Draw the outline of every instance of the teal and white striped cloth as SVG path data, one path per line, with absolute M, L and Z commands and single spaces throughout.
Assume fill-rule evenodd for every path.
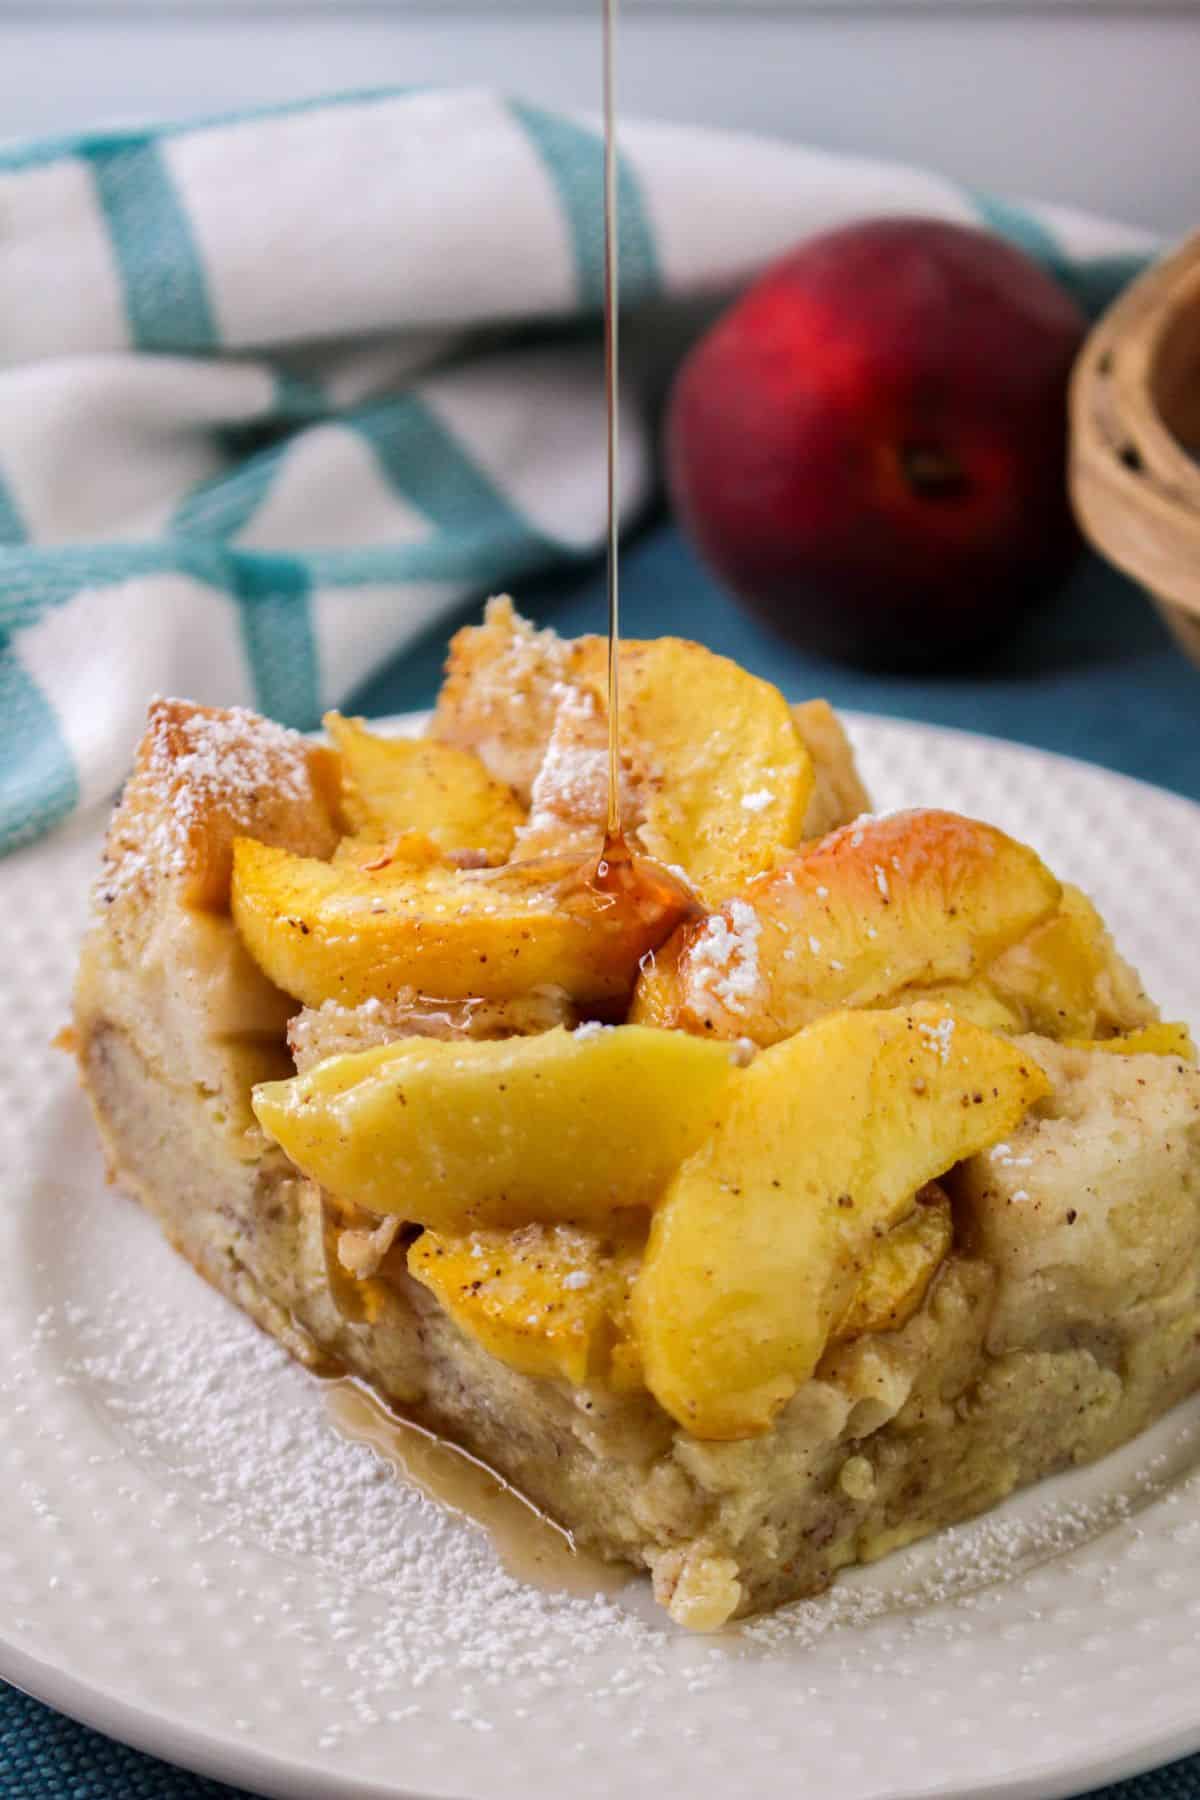
M 118 787 L 149 695 L 169 690 L 214 703 L 244 702 L 305 728 L 465 597 L 596 552 L 603 536 L 601 142 L 596 124 L 477 91 L 392 91 L 319 100 L 248 115 L 0 148 L 0 850 L 13 848 Z M 662 319 L 663 301 L 731 288 L 807 232 L 861 215 L 916 212 L 990 224 L 1031 250 L 1094 304 L 1107 298 L 1153 246 L 1139 234 L 1056 208 L 1000 204 L 925 173 L 715 132 L 630 123 L 623 131 L 620 195 L 624 292 L 633 318 Z M 648 431 L 633 394 L 626 412 L 623 499 L 629 517 L 653 484 Z

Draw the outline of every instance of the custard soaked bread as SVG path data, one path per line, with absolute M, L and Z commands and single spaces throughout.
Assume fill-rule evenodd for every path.
M 80 1069 L 114 1173 L 204 1275 L 312 1368 L 353 1370 L 401 1411 L 480 1456 L 600 1554 L 646 1568 L 673 1618 L 699 1629 L 818 1590 L 841 1568 L 970 1515 L 1052 1470 L 1098 1456 L 1135 1433 L 1200 1382 L 1200 1081 L 1185 1028 L 1161 1021 L 1091 905 L 1026 848 L 988 825 L 927 809 L 871 820 L 846 735 L 822 701 L 790 709 L 771 685 L 679 639 L 623 646 L 623 780 L 629 856 L 597 872 L 606 804 L 607 723 L 601 642 L 536 632 L 501 601 L 457 639 L 428 736 L 396 741 L 334 716 L 325 750 L 249 714 L 158 702 L 111 830 L 75 991 Z

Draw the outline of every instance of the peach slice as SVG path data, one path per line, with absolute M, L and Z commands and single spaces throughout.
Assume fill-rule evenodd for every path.
M 791 706 L 794 724 L 812 759 L 815 781 L 803 822 L 801 835 L 804 840 L 817 840 L 870 811 L 871 802 L 858 770 L 853 749 L 842 722 L 826 700 L 817 698 Z
M 234 844 L 233 918 L 252 957 L 276 985 L 311 1007 L 331 999 L 352 1007 L 370 999 L 390 1000 L 407 989 L 448 999 L 506 1000 L 555 985 L 588 1006 L 623 1005 L 631 990 L 640 959 L 666 937 L 695 904 L 669 877 L 641 880 L 628 900 L 598 888 L 586 864 L 547 860 L 478 870 L 394 860 L 373 869 L 323 863 L 241 838 Z
M 987 973 L 987 982 L 1000 999 L 1020 1012 L 1024 1028 L 1052 1038 L 1103 1038 L 1153 1023 L 1158 1013 L 1145 994 L 1135 971 L 1118 953 L 1106 925 L 1092 902 L 1077 888 L 1065 884 L 1058 910 L 997 959 Z
M 772 1044 L 833 1009 L 876 1006 L 916 988 L 969 983 L 1002 951 L 1055 911 L 1062 890 L 1034 852 L 993 827 L 945 811 L 919 810 L 855 822 L 761 875 L 705 920 L 689 923 L 649 962 L 638 983 L 631 1017 L 638 1021 Z
M 257 1087 L 252 1100 L 258 1121 L 298 1167 L 338 1199 L 379 1215 L 392 1214 L 447 1233 L 539 1222 L 607 1225 L 614 1213 L 654 1204 L 679 1164 L 704 1140 L 734 1069 L 728 1048 L 676 1034 L 623 1026 L 567 1032 L 559 1027 L 533 1037 L 468 1041 L 410 1038 L 325 1061 L 303 1075 Z
M 621 651 L 621 747 L 628 764 L 635 805 L 634 834 L 639 847 L 666 865 L 681 867 L 694 885 L 710 898 L 722 897 L 771 864 L 778 850 L 798 844 L 814 782 L 813 762 L 778 688 L 697 644 L 674 637 L 623 643 Z M 607 724 L 607 648 L 600 639 L 583 639 L 577 647 L 576 678 Z
M 645 1217 L 616 1216 L 605 1233 L 577 1226 L 541 1225 L 477 1230 L 464 1234 L 424 1231 L 408 1252 L 408 1271 L 431 1290 L 459 1327 L 489 1353 L 522 1373 L 626 1391 L 644 1387 L 644 1376 L 630 1316 L 631 1294 L 644 1257 L 647 1233 Z M 953 1240 L 950 1200 L 932 1183 L 918 1198 L 914 1213 L 888 1233 L 870 1254 L 852 1300 L 830 1337 L 837 1342 L 901 1328 L 918 1310 Z
M 1002 1138 L 1051 1086 L 1041 1068 L 1017 1045 L 931 1007 L 906 1010 L 835 1013 L 758 1055 L 727 1087 L 717 1128 L 675 1176 L 652 1218 L 648 1250 L 633 1295 L 633 1321 L 649 1388 L 665 1409 L 695 1437 L 729 1440 L 761 1434 L 813 1370 L 850 1304 L 879 1239 L 912 1212 L 917 1192 L 958 1162 Z
M 507 859 L 524 813 L 511 789 L 493 778 L 473 752 L 426 739 L 383 736 L 369 730 L 363 720 L 330 713 L 323 721 L 341 762 L 341 807 L 355 839 L 382 842 L 401 834 L 422 833 L 444 851 L 478 850 L 492 863 Z
M 488 1352 L 524 1374 L 568 1380 L 576 1385 L 600 1381 L 619 1389 L 642 1387 L 639 1355 L 632 1341 L 628 1313 L 630 1296 L 645 1244 L 645 1218 L 618 1226 L 606 1235 L 576 1227 L 533 1225 L 513 1230 L 485 1230 L 457 1236 L 425 1231 L 408 1252 L 408 1270 L 431 1290 L 456 1323 Z
M 950 1201 L 935 1182 L 923 1191 L 911 1216 L 893 1228 L 878 1244 L 866 1264 L 852 1300 L 831 1336 L 839 1342 L 871 1333 L 898 1330 L 919 1310 L 932 1281 L 952 1246 L 954 1230 Z
M 406 830 L 384 839 L 373 836 L 347 835 L 340 840 L 331 859 L 334 866 L 352 868 L 375 874 L 392 865 L 403 865 L 411 869 L 456 866 L 440 844 L 424 831 Z
M 1196 1050 L 1188 1026 L 1180 1022 L 1155 1021 L 1139 1029 L 1104 1039 L 1088 1039 L 1076 1038 L 1064 1040 L 1069 1047 L 1099 1051 L 1120 1056 L 1131 1056 L 1148 1054 L 1171 1057 L 1190 1063 L 1196 1062 Z
M 623 641 L 620 659 L 623 823 L 631 843 L 668 866 L 680 867 L 700 890 L 715 900 L 771 864 L 777 851 L 800 842 L 814 783 L 813 763 L 801 731 L 777 688 L 694 642 L 668 638 Z M 457 634 L 432 730 L 439 740 L 474 751 L 529 804 L 530 817 L 518 834 L 516 855 L 571 854 L 599 844 L 606 820 L 608 776 L 607 644 L 595 635 L 568 642 L 533 630 L 504 602 L 491 603 L 483 625 Z M 810 727 L 839 762 L 830 791 L 845 789 L 847 745 L 835 722 L 814 715 Z

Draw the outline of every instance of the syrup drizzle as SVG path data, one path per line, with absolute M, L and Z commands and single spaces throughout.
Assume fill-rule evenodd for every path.
M 616 125 L 616 92 L 618 0 L 602 0 L 603 32 L 604 195 L 604 324 L 607 449 L 608 783 L 606 828 L 600 855 L 586 885 L 608 905 L 650 918 L 659 913 L 677 918 L 695 915 L 699 910 L 693 891 L 654 861 L 631 850 L 622 827 L 620 769 L 619 440 L 619 176 Z
M 612 851 L 623 845 L 620 798 L 619 714 L 620 687 L 619 678 L 619 250 L 618 175 L 615 112 L 617 0 L 603 0 L 604 207 L 604 315 L 607 460 L 608 738 L 609 757 L 607 827 L 598 875 L 603 876 Z

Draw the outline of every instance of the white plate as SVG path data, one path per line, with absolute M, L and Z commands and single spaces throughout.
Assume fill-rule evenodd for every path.
M 173 1256 L 146 1217 L 106 1186 L 68 1063 L 47 1042 L 64 1019 L 73 952 L 98 841 L 93 823 L 0 865 L 0 1596 L 0 1672 L 46 1700 L 145 1749 L 278 1796 L 413 1795 L 495 1800 L 649 1794 L 663 1800 L 1002 1795 L 1050 1800 L 1200 1746 L 1200 1400 L 1098 1467 L 1044 1484 L 991 1515 L 840 1582 L 832 1594 L 720 1640 L 688 1638 L 657 1618 L 641 1586 L 614 1601 L 553 1599 L 504 1577 L 482 1535 L 396 1483 L 367 1449 L 346 1444 L 328 1426 L 321 1389 Z M 1200 808 L 1168 794 L 1065 760 L 957 733 L 860 718 L 854 729 L 877 804 L 937 803 L 988 817 L 1037 845 L 1059 873 L 1092 890 L 1169 1015 L 1200 1020 L 1195 911 L 1200 882 Z

